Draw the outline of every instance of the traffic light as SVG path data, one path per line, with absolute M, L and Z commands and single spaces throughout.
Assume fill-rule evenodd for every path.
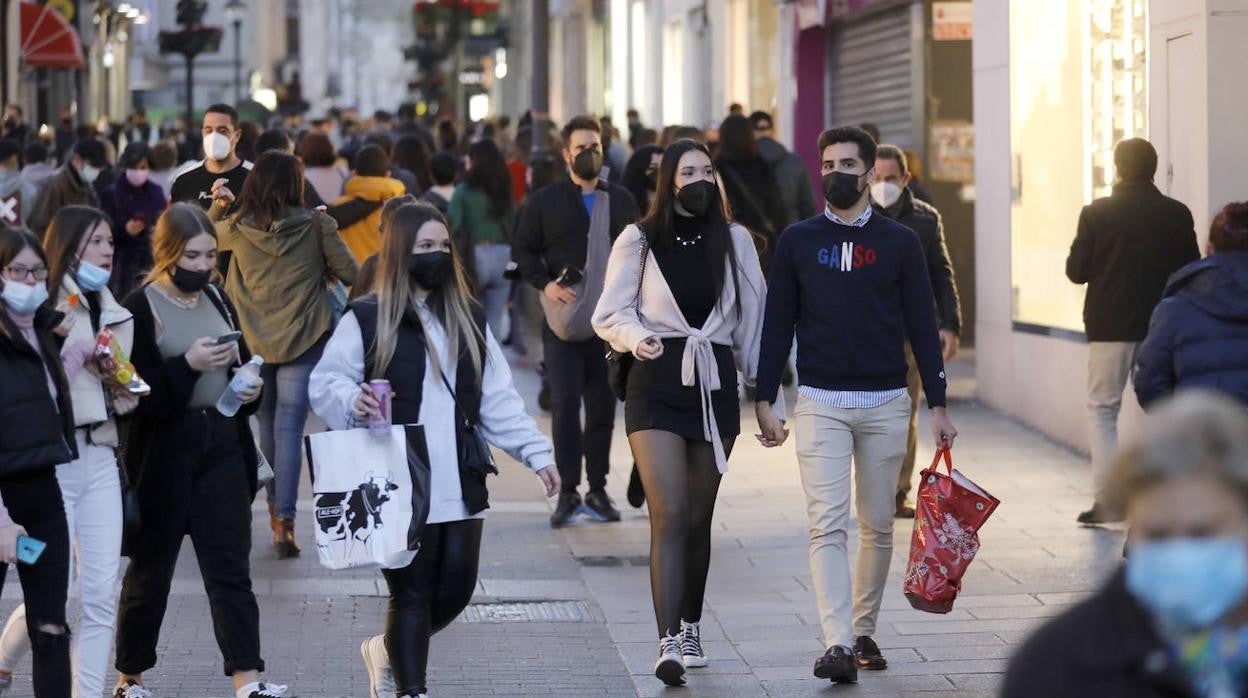
M 178 0 L 176 7 L 176 23 L 187 26 L 196 26 L 200 25 L 207 8 L 207 2 L 204 0 Z

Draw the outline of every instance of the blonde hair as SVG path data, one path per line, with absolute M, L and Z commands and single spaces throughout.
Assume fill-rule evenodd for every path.
M 1235 490 L 1248 506 L 1248 412 L 1242 404 L 1223 394 L 1206 389 L 1194 389 L 1180 392 L 1162 403 L 1146 417 L 1140 436 L 1120 451 L 1113 470 L 1111 493 L 1118 501 L 1111 503 L 1120 506 L 1141 491 L 1177 476 L 1204 475 L 1216 478 Z
M 399 328 L 405 312 L 416 307 L 417 286 L 408 273 L 406 261 L 411 254 L 420 228 L 431 220 L 447 227 L 447 221 L 438 210 L 427 204 L 417 203 L 399 207 L 390 219 L 378 261 L 375 289 L 378 300 L 378 317 L 376 334 L 371 351 L 376 374 L 383 376 L 394 356 Z M 431 294 L 428 300 L 431 310 L 444 325 L 448 339 L 445 368 L 431 345 L 426 345 L 435 371 L 453 370 L 456 357 L 461 356 L 461 345 L 465 345 L 479 385 L 485 358 L 482 351 L 485 339 L 472 314 L 473 301 L 467 276 L 456 248 L 452 244 L 453 282 Z
M 195 205 L 187 203 L 175 203 L 160 216 L 156 223 L 152 240 L 153 265 L 144 282 L 150 283 L 159 279 L 172 270 L 183 255 L 189 242 L 200 235 L 207 233 L 216 240 L 217 234 L 212 223 L 204 211 Z

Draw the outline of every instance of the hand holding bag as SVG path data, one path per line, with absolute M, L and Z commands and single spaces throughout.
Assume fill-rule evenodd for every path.
M 413 560 L 419 548 L 430 506 L 430 468 L 423 427 L 416 425 L 394 425 L 388 438 L 375 438 L 365 429 L 322 432 L 305 437 L 305 446 L 311 469 L 314 498 L 317 550 L 320 563 L 331 570 L 378 566 L 391 569 L 405 567 Z
M 950 612 L 961 587 L 961 579 L 979 550 L 978 531 L 1001 502 L 953 468 L 950 449 L 945 448 L 937 451 L 930 467 L 922 471 L 917 494 L 915 521 L 903 590 L 912 607 L 918 610 L 942 614 Z M 948 474 L 938 472 L 939 464 L 942 457 Z

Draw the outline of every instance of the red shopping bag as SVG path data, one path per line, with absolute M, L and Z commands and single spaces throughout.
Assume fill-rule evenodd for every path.
M 998 500 L 953 468 L 950 450 L 946 448 L 937 452 L 930 467 L 922 471 L 917 496 L 916 512 L 908 565 L 904 585 L 904 592 L 912 607 L 918 610 L 941 614 L 950 612 L 960 588 L 963 575 L 979 549 L 978 531 L 999 504 Z M 938 471 L 942 455 L 948 474 Z

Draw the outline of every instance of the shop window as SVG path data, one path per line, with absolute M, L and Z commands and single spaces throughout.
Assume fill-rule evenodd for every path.
M 1012 161 L 1012 248 L 1013 320 L 1020 324 L 1081 332 L 1084 287 L 1071 284 L 1065 276 L 1065 261 L 1074 237 L 1081 208 L 1095 198 L 1110 194 L 1114 177 L 1111 151 L 1118 141 L 1132 137 L 1147 137 L 1147 33 L 1146 0 L 1055 0 L 1043 3 L 1010 3 L 1010 105 Z

